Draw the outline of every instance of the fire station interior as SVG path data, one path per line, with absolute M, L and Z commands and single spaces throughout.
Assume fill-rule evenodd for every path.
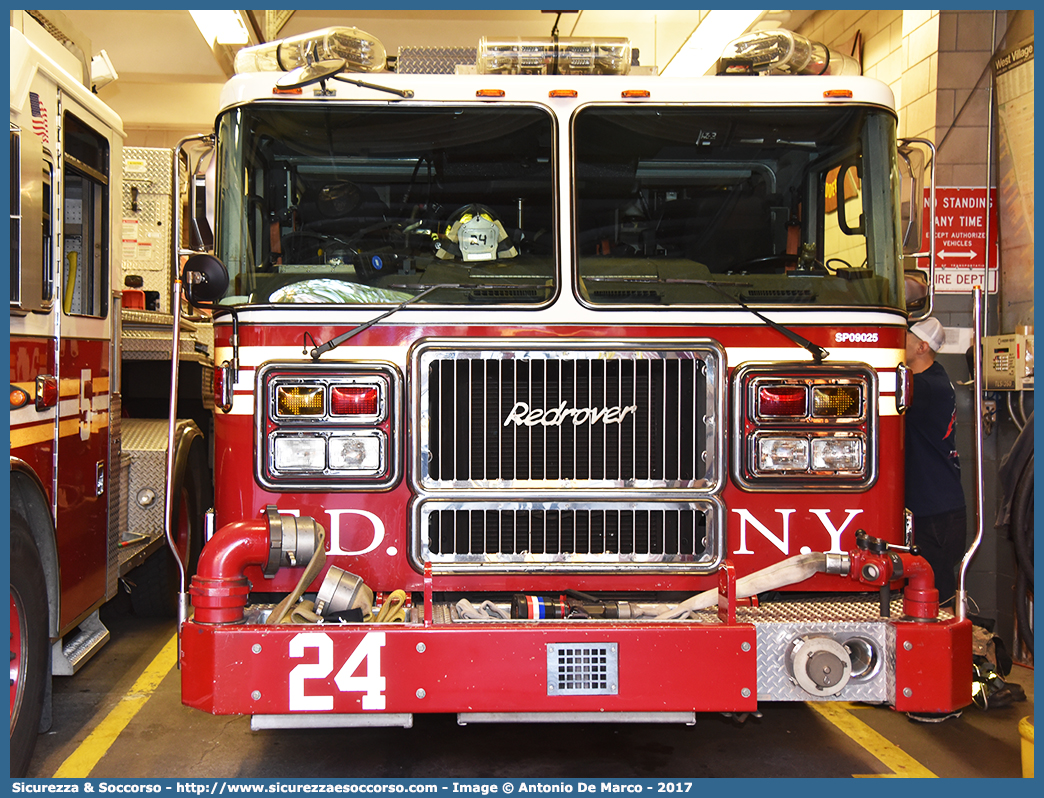
M 22 775 L 31 779 L 460 779 L 693 778 L 1012 778 L 1033 776 L 1034 661 L 1033 646 L 1033 319 L 1034 311 L 1032 10 L 894 10 L 702 11 L 689 9 L 568 11 L 428 9 L 237 11 L 232 33 L 207 34 L 187 9 L 11 11 L 12 30 L 44 29 L 88 74 L 86 90 L 122 119 L 124 153 L 172 152 L 185 137 L 213 133 L 220 95 L 239 50 L 333 26 L 355 27 L 381 40 L 388 73 L 426 47 L 473 53 L 481 38 L 630 37 L 632 73 L 677 77 L 712 75 L 725 44 L 752 31 L 788 30 L 853 59 L 860 74 L 884 82 L 896 98 L 897 122 L 860 106 L 840 116 L 814 108 L 775 113 L 767 135 L 763 112 L 737 103 L 696 116 L 683 107 L 649 117 L 623 104 L 581 110 L 570 123 L 579 141 L 570 197 L 575 207 L 576 284 L 559 286 L 553 124 L 526 104 L 407 111 L 332 105 L 290 118 L 261 105 L 236 109 L 241 161 L 220 224 L 242 226 L 244 255 L 228 267 L 227 305 L 246 304 L 274 313 L 292 302 L 410 303 L 430 284 L 454 286 L 436 295 L 441 305 L 539 308 L 565 290 L 597 312 L 631 308 L 636 317 L 700 303 L 760 308 L 770 316 L 776 305 L 898 307 L 902 284 L 868 266 L 879 244 L 845 216 L 845 191 L 861 180 L 868 128 L 929 141 L 936 191 L 953 204 L 935 214 L 937 255 L 932 312 L 946 334 L 936 355 L 954 388 L 956 437 L 967 516 L 963 548 L 973 552 L 959 567 L 971 622 L 973 665 L 966 706 L 948 713 L 908 713 L 874 702 L 767 701 L 751 711 L 695 712 L 691 723 L 574 718 L 478 724 L 449 713 L 414 713 L 404 728 L 260 728 L 248 716 L 209 714 L 183 705 L 175 571 L 158 536 L 138 555 L 126 550 L 113 592 L 68 633 L 91 650 L 46 681 L 41 727 Z M 182 398 L 184 459 L 169 466 L 184 487 L 179 512 L 199 517 L 214 502 L 214 396 L 200 401 L 214 378 L 210 319 L 186 306 L 180 383 L 172 387 L 169 361 L 154 356 L 148 313 L 170 310 L 171 270 L 145 272 L 124 259 L 123 330 L 131 330 L 138 365 L 122 386 L 123 415 L 165 420 L 171 392 Z M 975 273 L 945 235 L 988 190 L 992 207 L 965 224 L 986 230 L 983 261 Z M 126 422 L 124 453 L 163 473 L 168 427 Z M 484 218 L 497 242 L 494 265 L 467 263 L 448 230 Z M 817 246 L 781 257 L 803 208 L 814 207 L 828 186 L 842 197 L 834 217 L 805 215 L 800 235 Z M 12 342 L 12 449 L 31 385 L 16 378 L 17 361 L 40 357 Z M 90 143 L 72 117 L 73 182 L 97 191 L 100 169 L 75 162 L 77 137 Z M 692 663 L 689 679 L 726 683 L 725 665 Z M 82 289 L 83 316 L 106 317 L 108 296 Z M 492 671 L 480 677 L 490 690 L 511 693 L 510 677 Z M 164 497 L 136 493 L 130 524 Z M 195 250 L 214 244 L 207 231 L 192 237 L 187 223 L 182 238 Z M 34 315 L 17 304 L 12 280 L 12 321 Z M 21 623 L 12 586 L 12 641 Z M 12 664 L 12 708 L 23 679 Z M 53 301 L 58 312 L 65 301 L 59 275 Z M 971 283 L 987 283 L 979 308 Z M 191 218 L 189 189 L 183 185 L 182 210 Z M 193 568 L 200 556 L 189 544 L 183 552 Z M 130 432 L 150 440 L 139 453 Z M 452 145 L 433 146 L 452 127 Z M 13 492 L 13 511 L 27 505 Z

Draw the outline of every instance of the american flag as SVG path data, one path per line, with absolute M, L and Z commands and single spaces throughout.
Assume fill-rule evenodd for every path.
M 38 94 L 30 91 L 29 96 L 30 101 L 34 132 L 46 142 L 49 140 L 48 119 L 46 108 L 41 102 Z

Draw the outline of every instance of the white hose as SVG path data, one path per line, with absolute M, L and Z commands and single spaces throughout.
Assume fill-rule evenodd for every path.
M 736 581 L 736 598 L 744 598 L 806 580 L 816 573 L 825 572 L 827 567 L 827 555 L 821 551 L 794 556 L 741 578 Z M 711 607 L 717 605 L 719 590 L 715 588 L 693 596 L 672 609 L 668 609 L 655 616 L 655 620 L 672 620 L 686 617 L 690 612 Z

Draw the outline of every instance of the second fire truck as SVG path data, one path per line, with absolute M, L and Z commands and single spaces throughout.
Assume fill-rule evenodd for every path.
M 211 342 L 207 322 L 185 319 L 179 328 L 178 367 L 181 376 L 177 407 L 190 417 L 170 419 L 174 316 L 171 311 L 171 217 L 173 152 L 124 147 L 121 119 L 89 90 L 85 65 L 59 40 L 62 32 L 30 16 L 50 13 L 13 11 L 11 28 L 10 493 L 10 731 L 11 775 L 25 774 L 39 732 L 51 723 L 50 677 L 74 675 L 110 638 L 99 609 L 125 586 L 138 613 L 175 615 L 180 584 L 179 562 L 191 569 L 203 543 L 202 515 L 210 505 L 211 486 L 206 434 L 209 427 Z M 177 557 L 167 551 L 168 522 Z

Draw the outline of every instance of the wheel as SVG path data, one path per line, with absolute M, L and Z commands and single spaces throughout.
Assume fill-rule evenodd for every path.
M 19 515 L 11 513 L 10 602 L 10 761 L 12 777 L 24 776 L 27 772 L 39 732 L 46 685 L 49 675 L 48 605 L 45 577 L 39 553 L 26 523 Z
M 193 440 L 172 520 L 176 545 L 182 561 L 188 563 L 187 575 L 190 579 L 195 572 L 203 541 L 203 515 L 209 503 L 209 478 L 202 440 Z M 144 617 L 177 617 L 178 595 L 180 588 L 180 574 L 178 564 L 165 541 L 163 546 L 127 575 L 127 580 L 132 584 L 131 603 L 135 614 Z

